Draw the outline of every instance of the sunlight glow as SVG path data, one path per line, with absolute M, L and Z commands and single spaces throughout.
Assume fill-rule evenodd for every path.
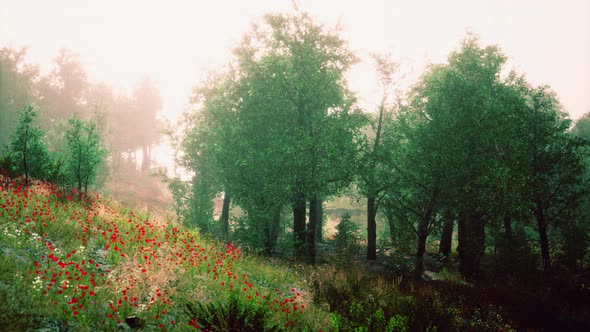
M 251 22 L 267 12 L 292 12 L 291 1 L 137 1 L 75 1 L 71 0 L 39 1 L 30 0 L 16 1 L 0 0 L 0 44 L 28 45 L 31 59 L 46 71 L 60 48 L 69 48 L 79 55 L 92 80 L 108 82 L 117 91 L 128 92 L 142 77 L 149 76 L 158 83 L 163 101 L 163 118 L 174 119 L 185 110 L 192 88 L 211 72 L 226 64 L 242 35 L 249 30 Z M 373 1 L 369 3 L 354 2 L 301 0 L 297 2 L 300 9 L 307 11 L 318 21 L 330 26 L 340 26 L 344 37 L 362 60 L 347 76 L 351 88 L 359 94 L 360 105 L 370 112 L 381 98 L 369 54 L 389 52 L 401 63 L 405 77 L 398 86 L 405 89 L 415 81 L 428 63 L 443 62 L 469 29 L 480 35 L 483 44 L 499 44 L 509 57 L 509 66 L 525 74 L 532 84 L 550 84 L 574 120 L 590 110 L 590 2 L 584 1 L 444 1 Z

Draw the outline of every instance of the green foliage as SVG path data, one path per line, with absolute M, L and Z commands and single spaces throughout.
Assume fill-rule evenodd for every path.
M 484 332 L 504 331 L 509 332 L 515 331 L 501 314 L 497 311 L 502 308 L 498 308 L 493 305 L 488 305 L 487 307 L 481 308 L 474 308 L 472 315 L 474 316 L 469 320 L 466 328 L 471 331 Z
M 334 238 L 334 244 L 337 250 L 342 254 L 348 256 L 353 255 L 357 253 L 359 248 L 360 232 L 359 226 L 352 221 L 349 214 L 342 215 L 338 224 L 336 227 L 337 232 Z
M 187 221 L 188 224 L 194 227 L 198 227 L 203 233 L 207 233 L 209 229 L 209 225 L 213 222 L 213 211 L 214 207 L 213 200 L 215 196 L 209 185 L 207 178 L 203 176 L 196 175 L 193 179 L 192 184 L 192 191 L 188 201 L 189 217 Z
M 507 57 L 495 46 L 480 47 L 477 36 L 469 34 L 457 50 L 451 53 L 446 64 L 431 66 L 411 92 L 395 123 L 400 137 L 397 168 L 401 175 L 399 184 L 388 196 L 398 213 L 394 216 L 414 226 L 419 240 L 427 236 L 432 225 L 445 210 L 458 216 L 459 252 L 461 270 L 468 278 L 480 278 L 480 261 L 485 251 L 486 226 L 508 217 L 521 227 L 534 217 L 539 234 L 539 243 L 545 269 L 550 268 L 549 239 L 548 226 L 567 220 L 584 195 L 584 143 L 567 132 L 570 121 L 561 109 L 554 93 L 547 86 L 533 87 L 513 72 L 504 79 L 500 74 Z M 519 243 L 499 243 L 503 247 L 526 248 L 526 239 L 495 233 L 506 241 Z M 520 260 L 529 255 L 523 251 Z
M 559 226 L 559 235 L 556 240 L 557 244 L 554 246 L 561 248 L 561 252 L 559 253 L 558 260 L 564 263 L 569 268 L 574 271 L 578 270 L 579 268 L 583 267 L 584 260 L 590 244 L 590 227 L 582 220 L 577 220 L 573 219 L 561 223 Z
M 408 318 L 404 316 L 398 315 L 396 315 L 391 317 L 385 329 L 385 331 L 392 332 L 406 332 L 408 329 Z
M 25 176 L 25 181 L 28 183 L 30 177 L 41 179 L 47 179 L 49 159 L 47 148 L 44 142 L 44 133 L 40 128 L 35 127 L 33 123 L 37 115 L 33 106 L 29 104 L 24 106 L 20 114 L 18 124 L 16 129 L 11 136 L 10 141 L 10 152 L 14 161 L 14 171 Z
M 572 133 L 577 136 L 581 137 L 587 140 L 590 140 L 590 112 L 588 112 L 576 121 L 574 126 L 572 129 Z
M 391 58 L 385 56 L 373 55 L 376 65 L 379 82 L 383 89 L 382 101 L 378 107 L 378 115 L 368 117 L 367 133 L 362 136 L 358 145 L 358 168 L 356 172 L 356 183 L 360 191 L 367 199 L 367 259 L 375 260 L 377 251 L 377 233 L 376 216 L 385 192 L 397 184 L 398 176 L 396 167 L 394 166 L 397 146 L 396 140 L 391 138 L 397 134 L 387 128 L 387 123 L 393 119 L 394 108 L 389 102 L 394 76 L 398 66 Z
M 229 298 L 222 302 L 215 301 L 204 304 L 200 302 L 193 304 L 186 304 L 186 311 L 189 317 L 197 324 L 199 328 L 211 331 L 275 331 L 279 330 L 277 325 L 272 324 L 268 322 L 272 313 L 269 309 L 270 298 L 266 299 L 263 303 L 254 303 L 254 301 L 246 301 L 237 295 L 236 297 L 235 292 L 230 294 Z
M 71 186 L 76 187 L 79 193 L 87 193 L 89 188 L 94 182 L 98 173 L 100 165 L 103 162 L 107 152 L 102 143 L 102 139 L 97 130 L 96 125 L 93 121 L 84 121 L 74 114 L 68 121 L 68 128 L 65 133 L 68 147 L 67 162 L 67 181 Z
M 158 90 L 154 82 L 148 79 L 142 80 L 137 86 L 132 96 L 114 93 L 110 87 L 103 83 L 92 83 L 77 54 L 64 48 L 58 52 L 48 73 L 41 74 L 37 65 L 28 63 L 26 48 L 0 47 L 0 154 L 8 154 L 11 133 L 17 128 L 18 112 L 24 105 L 33 104 L 39 105 L 40 109 L 36 120 L 45 133 L 44 140 L 51 154 L 49 164 L 60 164 L 59 159 L 67 154 L 67 141 L 64 135 L 68 127 L 67 119 L 73 114 L 77 114 L 83 119 L 94 117 L 98 132 L 113 154 L 112 163 L 102 163 L 94 180 L 95 186 L 100 186 L 106 182 L 111 168 L 119 170 L 123 158 L 131 164 L 131 154 L 139 148 L 143 149 L 143 171 L 149 170 L 150 145 L 158 142 L 160 131 L 160 124 L 155 115 L 162 106 Z M 51 165 L 43 178 L 58 182 L 62 185 L 70 182 L 65 171 L 53 171 Z M 12 176 L 22 171 L 10 170 Z M 135 172 L 135 165 L 128 168 Z M 121 158 L 125 151 L 129 156 Z M 4 161 L 14 158 L 4 157 Z
M 239 230 L 257 233 L 266 253 L 271 253 L 277 241 L 279 215 L 286 206 L 293 205 L 304 211 L 306 202 L 327 197 L 338 192 L 347 186 L 352 178 L 357 139 L 364 115 L 353 108 L 353 99 L 344 82 L 343 74 L 356 59 L 336 32 L 316 24 L 307 14 L 299 13 L 295 15 L 266 15 L 261 22 L 265 29 L 253 29 L 236 49 L 231 69 L 216 75 L 196 88 L 193 102 L 198 108 L 184 117 L 186 125 L 178 144 L 182 151 L 178 164 L 194 175 L 190 190 L 193 194 L 192 207 L 198 206 L 191 214 L 203 212 L 208 205 L 204 202 L 221 192 L 231 195 L 233 202 L 241 208 L 249 218 L 241 220 L 252 224 Z M 306 232 L 305 213 L 300 213 L 293 226 L 298 238 L 294 243 L 300 248 L 305 245 L 307 233 L 312 239 L 313 225 Z M 201 219 L 193 215 L 189 219 Z
M 574 269 L 590 265 L 590 260 L 587 259 L 590 253 L 588 249 L 590 245 L 590 191 L 586 190 L 575 209 L 572 217 L 560 226 L 561 231 L 560 235 L 565 245 L 564 251 L 566 254 L 565 260 L 567 265 Z M 590 111 L 575 122 L 572 132 L 575 136 L 585 140 L 586 145 L 583 150 L 578 152 L 583 155 L 585 167 L 585 171 L 582 180 L 587 189 L 590 178 Z M 582 255 L 585 251 L 586 255 Z
M 495 241 L 494 247 L 497 253 L 493 258 L 493 266 L 489 266 L 486 272 L 492 275 L 496 274 L 505 275 L 512 275 L 524 278 L 528 276 L 533 276 L 537 275 L 540 258 L 534 249 L 535 243 L 532 236 L 528 234 L 526 230 L 521 226 L 517 225 L 510 236 L 506 236 L 505 232 L 499 232 L 495 234 L 491 234 Z
M 319 269 L 312 282 L 317 289 L 314 299 L 316 303 L 326 303 L 330 309 L 332 328 L 337 331 L 457 331 L 461 330 L 462 322 L 461 312 L 454 306 L 445 301 L 441 292 L 432 290 L 427 287 L 422 288 L 414 285 L 412 280 L 409 285 L 399 277 L 387 280 L 353 268 L 348 268 L 337 270 L 333 268 Z
M 38 78 L 39 74 L 39 70 L 37 66 L 27 63 L 27 48 L 15 48 L 9 47 L 0 47 L 0 152 L 4 152 L 10 143 L 10 136 L 18 122 L 18 115 L 17 111 L 26 105 L 38 101 L 35 95 L 35 82 Z
M 162 168 L 156 171 L 156 175 L 166 183 L 172 195 L 173 200 L 172 205 L 172 209 L 181 220 L 187 220 L 189 211 L 189 185 L 186 181 L 182 181 L 179 176 L 171 177 L 166 174 L 166 170 Z

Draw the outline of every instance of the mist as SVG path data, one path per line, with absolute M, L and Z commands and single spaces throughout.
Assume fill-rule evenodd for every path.
M 29 62 L 26 48 L 8 47 L 1 48 L 0 54 L 2 73 L 0 81 L 2 109 L 0 116 L 0 149 L 4 154 L 10 144 L 9 140 L 16 127 L 19 110 L 26 104 L 33 104 L 39 114 L 36 125 L 46 132 L 46 143 L 51 153 L 63 154 L 66 147 L 62 134 L 67 126 L 68 119 L 75 114 L 84 120 L 91 120 L 95 123 L 104 143 L 108 150 L 108 155 L 99 175 L 95 188 L 100 188 L 104 193 L 113 195 L 132 205 L 157 203 L 162 209 L 166 206 L 167 198 L 164 188 L 152 175 L 153 149 L 160 144 L 164 125 L 161 119 L 162 101 L 157 83 L 148 77 L 140 78 L 130 92 L 116 91 L 106 83 L 93 80 L 82 64 L 78 55 L 72 50 L 62 49 L 55 55 L 52 65 L 45 74 L 41 72 L 38 64 Z

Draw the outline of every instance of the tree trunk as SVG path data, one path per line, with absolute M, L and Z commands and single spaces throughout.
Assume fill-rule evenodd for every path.
M 82 173 L 81 169 L 82 163 L 82 151 L 80 147 L 78 153 L 77 171 L 76 178 L 77 176 L 78 192 L 79 198 L 83 197 L 82 196 Z
M 230 195 L 226 192 L 225 191 L 223 201 L 222 210 L 220 218 L 220 220 L 222 235 L 227 242 L 229 239 L 229 211 L 231 200 Z
M 117 151 L 113 151 L 112 155 L 113 163 L 112 161 L 112 166 L 113 170 L 119 170 L 121 162 L 121 152 Z
M 311 262 L 315 262 L 316 251 L 315 244 L 316 235 L 315 235 L 318 216 L 318 207 L 317 209 L 318 201 L 316 198 L 311 198 L 309 206 L 309 222 L 307 226 L 307 241 L 306 252 L 307 256 Z
M 452 216 L 447 214 L 444 221 L 440 242 L 439 249 L 439 255 L 443 257 L 444 260 L 446 260 L 451 252 L 452 240 L 453 231 L 454 223 Z
M 429 234 L 429 225 L 431 221 L 431 217 L 432 213 L 426 212 L 420 219 L 417 231 L 418 231 L 417 235 L 418 239 L 416 257 L 415 264 L 414 275 L 416 279 L 421 279 L 422 275 L 424 271 L 424 258 L 426 242 Z
M 150 166 L 150 162 L 149 157 L 150 159 L 149 150 L 149 144 L 148 146 L 147 144 L 142 146 L 142 163 L 141 167 L 142 173 L 146 173 L 149 170 Z
M 462 275 L 469 279 L 481 279 L 480 262 L 485 250 L 485 227 L 483 215 L 471 212 L 463 212 L 459 219 L 458 228 L 459 244 L 458 248 L 460 268 Z
M 496 240 L 496 246 L 497 248 L 499 243 L 499 253 L 500 261 L 506 271 L 513 271 L 516 263 L 514 248 L 514 240 L 511 220 L 511 216 L 507 213 L 503 219 L 503 237 Z
M 376 260 L 376 250 L 377 246 L 376 241 L 376 220 L 377 208 L 375 186 L 375 172 L 377 160 L 376 154 L 380 146 L 381 133 L 385 108 L 384 101 L 385 103 L 385 95 L 379 109 L 379 114 L 377 128 L 375 135 L 375 139 L 372 152 L 372 160 L 370 170 L 371 173 L 368 181 L 367 210 L 367 260 Z
M 28 136 L 28 132 L 29 134 L 28 128 L 26 128 L 24 141 L 23 156 L 23 167 L 25 175 L 25 186 L 28 186 L 29 182 L 29 175 L 27 162 L 28 146 L 27 148 Z
M 374 196 L 369 195 L 367 198 L 367 260 L 376 260 L 377 256 L 376 255 L 376 212 L 377 212 L 376 207 L 376 200 Z
M 209 184 L 203 179 L 207 177 L 200 173 L 201 177 L 193 176 L 193 184 L 192 211 L 194 220 L 193 224 L 199 228 L 202 234 L 209 233 L 209 224 L 211 220 L 213 208 L 209 195 Z
M 397 236 L 395 224 L 395 214 L 392 208 L 388 207 L 386 203 L 384 206 L 385 211 L 384 211 L 386 216 L 387 222 L 389 227 L 390 235 L 391 246 L 394 246 Z
M 549 243 L 547 233 L 547 222 L 544 213 L 541 200 L 537 200 L 535 208 L 535 215 L 537 222 L 539 237 L 541 248 L 543 267 L 544 271 L 547 272 L 550 270 L 551 265 L 549 249 Z
M 324 216 L 323 211 L 323 200 L 321 199 L 317 199 L 316 209 L 317 211 L 316 225 L 315 232 L 315 242 L 318 243 L 323 241 L 323 220 Z
M 511 217 L 510 215 L 506 215 L 503 220 L 504 234 L 507 240 L 507 243 L 511 248 L 512 244 L 513 238 L 511 221 Z
M 281 216 L 281 208 L 277 208 L 273 211 L 271 216 L 265 224 L 264 230 L 265 240 L 265 251 L 268 256 L 271 256 L 275 248 L 279 233 L 280 228 Z
M 419 230 L 417 248 L 415 263 L 414 272 L 414 278 L 420 280 L 424 271 L 424 262 L 425 246 L 428 234 L 426 228 L 422 229 L 422 225 Z
M 297 190 L 293 201 L 294 237 L 294 241 L 295 251 L 296 257 L 304 257 L 306 249 L 306 202 L 304 193 L 300 190 Z

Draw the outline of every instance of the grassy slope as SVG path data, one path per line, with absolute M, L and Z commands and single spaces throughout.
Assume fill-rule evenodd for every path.
M 590 326 L 587 282 L 545 290 L 539 297 L 539 287 L 473 287 L 454 280 L 415 283 L 394 275 L 381 278 L 379 265 L 363 263 L 356 267 L 344 256 L 339 269 L 334 265 L 288 267 L 282 262 L 245 255 L 236 247 L 201 238 L 197 232 L 178 225 L 173 218 L 132 210 L 111 199 L 94 195 L 82 202 L 71 197 L 60 197 L 51 185 L 39 183 L 27 188 L 0 179 L 0 330 L 15 331 L 42 328 L 46 331 L 94 331 L 128 329 L 130 324 L 142 325 L 144 331 L 161 330 L 188 331 L 206 327 L 207 312 L 222 318 L 220 324 L 229 321 L 222 311 L 229 311 L 229 303 L 239 304 L 236 316 L 256 320 L 247 313 L 261 313 L 265 325 L 290 330 L 396 331 L 419 330 L 460 331 L 510 331 L 511 325 L 527 329 L 583 330 Z M 205 305 L 196 315 L 186 305 L 198 310 L 197 302 Z M 137 317 L 136 322 L 125 323 L 128 317 Z
M 318 321 L 326 321 L 325 314 L 313 315 L 303 314 L 308 303 L 302 280 L 288 269 L 254 257 L 246 257 L 232 244 L 220 244 L 200 238 L 198 233 L 176 224 L 173 219 L 131 210 L 110 199 L 94 194 L 82 203 L 70 197 L 61 197 L 50 184 L 38 183 L 28 188 L 4 181 L 0 189 L 0 325 L 10 330 L 23 330 L 41 327 L 76 330 L 110 330 L 127 327 L 124 319 L 135 315 L 144 329 L 195 330 L 198 321 L 186 312 L 186 303 L 222 302 L 232 296 L 249 308 L 264 306 L 265 320 L 282 328 L 288 326 L 295 329 L 318 325 Z

